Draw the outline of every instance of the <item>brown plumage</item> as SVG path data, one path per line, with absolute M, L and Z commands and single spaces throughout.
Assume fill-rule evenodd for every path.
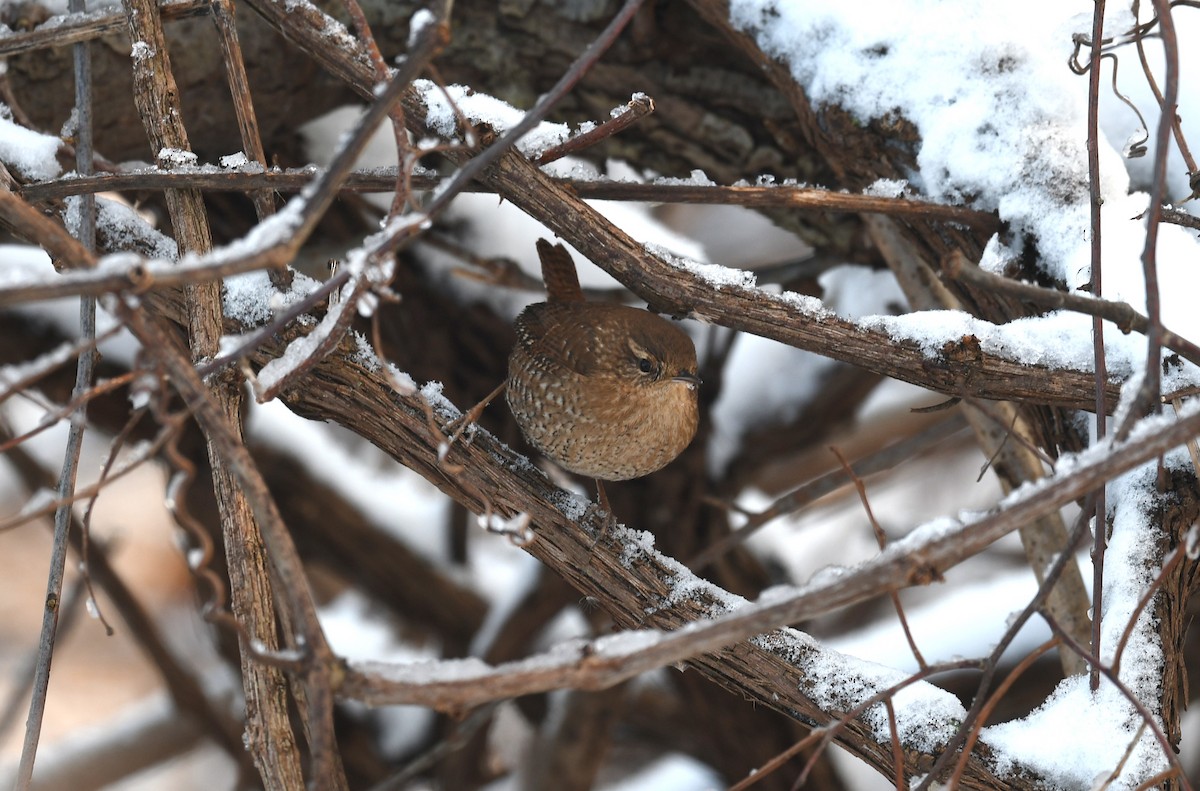
M 696 352 L 690 337 L 670 322 L 648 311 L 621 305 L 585 302 L 569 255 L 563 246 L 537 241 L 549 302 L 530 305 L 514 321 L 518 340 L 510 356 L 506 399 L 525 437 L 537 449 L 568 470 L 602 480 L 624 480 L 649 474 L 670 462 L 693 440 L 698 420 Z

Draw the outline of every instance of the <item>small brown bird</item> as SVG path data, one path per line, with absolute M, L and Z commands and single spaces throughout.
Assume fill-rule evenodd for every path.
M 672 323 L 648 311 L 621 305 L 585 302 L 570 256 L 564 247 L 539 239 L 537 244 L 549 301 L 528 306 L 514 321 L 518 341 L 510 356 L 505 398 L 523 434 L 533 446 L 567 470 L 600 480 L 619 481 L 647 475 L 672 461 L 693 439 L 698 424 L 697 357 L 691 338 Z M 607 506 L 601 487 L 601 503 Z

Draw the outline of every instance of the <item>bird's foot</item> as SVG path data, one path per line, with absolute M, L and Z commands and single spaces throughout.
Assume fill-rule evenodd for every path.
M 608 500 L 603 484 L 600 480 L 596 478 L 596 483 L 598 494 L 598 502 L 588 507 L 588 511 L 595 514 L 598 525 L 591 548 L 594 549 L 601 539 L 605 537 L 620 524 L 617 519 Z

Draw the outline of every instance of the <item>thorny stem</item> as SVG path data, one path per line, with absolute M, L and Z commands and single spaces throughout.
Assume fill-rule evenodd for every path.
M 1088 152 L 1091 236 L 1091 290 L 1095 297 L 1102 298 L 1102 281 L 1101 214 L 1102 198 L 1100 185 L 1098 113 L 1100 69 L 1105 0 L 1095 0 L 1089 75 L 1088 131 L 1087 148 Z M 1093 585 L 1091 642 L 1095 651 L 1100 651 L 1104 558 L 1106 543 L 1106 486 L 1101 482 L 1095 501 L 1093 545 L 1092 549 Z M 1106 436 L 1107 421 L 1105 384 L 1107 380 L 1103 321 L 1097 316 L 1092 320 L 1096 411 L 1095 426 L 1097 442 Z M 1099 675 L 1093 666 L 1088 683 L 1093 691 L 1098 688 Z
M 15 787 L 19 791 L 26 791 L 30 786 L 43 721 L 51 667 L 56 638 L 72 511 L 68 502 L 74 493 L 86 421 L 86 411 L 81 405 L 71 419 L 57 491 L 61 503 L 55 511 L 54 532 L 41 631 L 30 706 Z M 78 124 L 76 154 L 78 171 L 85 175 L 92 173 L 93 146 L 91 122 L 91 71 L 90 44 L 83 42 L 73 46 L 75 78 L 75 109 Z M 96 334 L 96 306 L 94 297 L 80 299 L 79 316 L 80 334 L 87 347 L 80 352 L 73 395 L 79 399 L 91 387 L 97 355 L 93 344 Z M 95 248 L 94 195 L 81 197 L 78 236 L 80 244 L 89 251 Z M 69 9 L 73 14 L 85 11 L 85 0 L 70 0 Z

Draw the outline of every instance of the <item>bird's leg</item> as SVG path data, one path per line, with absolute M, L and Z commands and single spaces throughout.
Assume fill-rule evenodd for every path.
M 482 400 L 461 416 L 447 425 L 445 429 L 450 435 L 447 441 L 447 445 L 452 445 L 467 428 L 477 422 L 485 408 L 498 396 L 504 391 L 507 383 L 503 382 L 491 392 Z
M 605 491 L 602 481 L 599 479 L 595 479 L 598 495 L 599 504 L 603 510 L 607 512 L 611 517 L 612 510 Z
M 602 535 L 611 528 L 616 526 L 618 523 L 608 499 L 603 483 L 600 479 L 594 479 L 596 484 L 598 496 L 598 503 L 604 514 L 600 535 Z

